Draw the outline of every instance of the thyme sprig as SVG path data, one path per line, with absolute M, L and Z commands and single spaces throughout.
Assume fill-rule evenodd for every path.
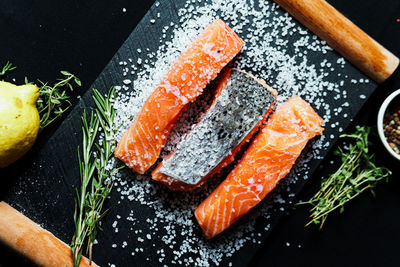
M 90 263 L 92 256 L 92 249 L 94 241 L 97 235 L 97 231 L 101 230 L 99 223 L 107 211 L 103 211 L 103 205 L 105 200 L 110 193 L 113 185 L 111 178 L 115 171 L 108 167 L 108 163 L 112 156 L 116 145 L 114 127 L 115 110 L 113 104 L 116 94 L 112 87 L 105 98 L 95 89 L 93 89 L 93 98 L 95 105 L 95 111 L 91 111 L 89 123 L 85 110 L 82 116 L 82 130 L 83 134 L 82 145 L 82 152 L 78 149 L 78 156 L 80 172 L 80 191 L 77 190 L 77 196 L 74 216 L 75 232 L 71 243 L 71 247 L 74 261 L 74 266 L 79 266 L 85 242 L 87 245 L 86 252 L 89 256 Z M 100 128 L 104 129 L 100 135 Z M 99 144 L 95 143 L 99 138 Z
M 68 90 L 73 91 L 73 84 L 81 86 L 81 82 L 79 78 L 72 74 L 67 71 L 61 71 L 61 73 L 64 77 L 60 78 L 57 83 L 52 86 L 39 80 L 39 97 L 37 101 L 37 105 L 40 117 L 40 131 L 41 131 L 59 117 L 66 111 L 70 108 L 71 104 L 69 97 L 66 92 Z
M 386 168 L 376 166 L 373 159 L 373 155 L 369 153 L 369 145 L 368 136 L 371 129 L 364 127 L 357 127 L 355 133 L 351 134 L 344 134 L 339 137 L 345 138 L 351 141 L 347 150 L 341 147 L 334 151 L 335 155 L 340 156 L 342 163 L 338 170 L 327 178 L 323 180 L 320 190 L 308 201 L 299 203 L 300 204 L 309 204 L 314 207 L 310 210 L 310 220 L 306 226 L 313 224 L 319 224 L 321 229 L 322 228 L 329 214 L 338 208 L 343 213 L 345 204 L 359 195 L 364 191 L 369 189 L 373 195 L 374 193 L 373 189 L 379 181 L 389 176 L 392 172 Z
M 37 107 L 39 112 L 40 118 L 40 132 L 42 130 L 53 122 L 58 118 L 66 111 L 70 108 L 71 104 L 69 100 L 70 97 L 67 94 L 67 89 L 73 92 L 73 86 L 76 85 L 81 86 L 81 82 L 79 78 L 72 74 L 67 71 L 60 71 L 63 77 L 57 80 L 58 82 L 51 86 L 44 82 L 38 80 L 39 86 L 39 97 L 37 101 Z M 14 66 L 8 60 L 6 64 L 2 69 L 0 73 L 0 76 L 4 76 L 9 72 L 17 68 Z M 25 84 L 33 84 L 33 82 L 29 82 L 25 76 Z
M 16 66 L 13 66 L 11 62 L 7 61 L 7 62 L 2 69 L 1 73 L 0 71 L 0 76 L 3 76 L 7 74 L 7 72 L 11 72 L 12 70 L 16 69 Z

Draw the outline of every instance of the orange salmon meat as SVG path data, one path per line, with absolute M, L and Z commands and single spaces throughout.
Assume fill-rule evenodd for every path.
M 129 167 L 135 171 L 142 174 L 150 168 L 156 161 L 166 141 L 172 127 L 178 118 L 181 112 L 188 103 L 195 100 L 202 92 L 208 83 L 213 80 L 225 65 L 230 62 L 241 49 L 244 43 L 222 20 L 218 19 L 203 30 L 189 47 L 180 56 L 173 64 L 161 83 L 149 97 L 139 113 L 130 126 L 120 139 L 115 152 L 115 156 L 121 160 Z

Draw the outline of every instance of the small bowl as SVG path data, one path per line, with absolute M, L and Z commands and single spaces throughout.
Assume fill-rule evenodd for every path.
M 387 151 L 395 158 L 400 161 L 400 155 L 395 152 L 389 145 L 387 141 L 384 133 L 383 122 L 385 115 L 387 109 L 393 101 L 394 99 L 400 95 L 400 89 L 398 89 L 388 96 L 383 103 L 380 108 L 378 114 L 377 123 L 378 133 L 381 140 Z

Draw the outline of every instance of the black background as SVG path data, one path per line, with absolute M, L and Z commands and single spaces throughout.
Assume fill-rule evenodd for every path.
M 76 74 L 84 83 L 83 89 L 74 93 L 82 95 L 85 88 L 93 82 L 154 1 L 95 1 L 91 0 L 79 1 L 44 1 L 22 0 L 3 0 L 0 12 L 0 65 L 9 60 L 19 67 L 11 77 L 15 77 L 17 82 L 22 83 L 25 75 L 31 80 L 39 79 L 50 82 L 59 76 L 58 71 L 64 69 Z M 398 163 L 390 157 L 379 143 L 378 137 L 373 137 L 378 164 L 388 166 L 394 173 L 388 183 L 382 182 L 377 186 L 375 199 L 367 192 L 347 205 L 343 214 L 333 214 L 328 220 L 323 230 L 319 231 L 314 227 L 304 228 L 308 213 L 306 208 L 299 208 L 292 210 L 283 218 L 252 261 L 250 266 L 399 266 L 400 231 L 398 226 L 400 217 L 400 188 Z M 380 0 L 331 0 L 330 3 L 387 48 L 400 56 L 400 23 L 395 20 L 400 17 L 400 0 Z M 378 88 L 352 124 L 365 124 L 375 127 L 377 111 L 384 98 L 391 92 L 400 87 L 400 71 L 396 71 L 392 77 Z M 320 168 L 310 180 L 298 199 L 308 199 L 318 188 L 321 175 L 325 176 L 336 166 L 329 164 L 334 158 L 331 152 Z M 0 249 L 0 266 L 16 266 L 29 263 L 1 244 Z M 41 135 L 36 145 L 41 146 L 57 127 L 57 123 Z M 1 177 L 0 190 L 6 190 L 8 181 L 11 177 Z M 126 13 L 121 12 L 123 8 L 127 9 Z

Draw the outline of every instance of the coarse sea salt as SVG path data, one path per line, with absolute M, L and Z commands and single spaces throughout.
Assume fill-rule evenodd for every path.
M 236 67 L 255 74 L 260 78 L 265 79 L 269 85 L 278 90 L 278 102 L 281 103 L 293 95 L 299 95 L 309 102 L 324 119 L 326 128 L 337 130 L 338 125 L 331 122 L 337 117 L 346 118 L 351 111 L 346 86 L 357 83 L 364 84 L 369 83 L 368 79 L 359 80 L 336 72 L 343 69 L 348 63 L 342 58 L 330 60 L 323 57 L 332 51 L 326 43 L 310 33 L 290 16 L 271 1 L 236 0 L 226 1 L 216 0 L 202 1 L 188 0 L 177 3 L 179 18 L 179 23 L 157 21 L 161 27 L 148 26 L 159 32 L 160 47 L 155 51 L 133 47 L 142 58 L 137 58 L 137 67 L 132 65 L 133 73 L 124 70 L 126 61 L 120 61 L 121 72 L 127 76 L 116 86 L 117 98 L 114 104 L 118 126 L 117 141 L 128 127 L 132 120 L 138 113 L 149 95 L 159 84 L 173 62 L 203 28 L 219 17 L 226 22 L 247 44 L 232 64 Z M 273 214 L 284 211 L 295 195 L 291 191 L 291 187 L 299 181 L 307 179 L 310 175 L 308 162 L 312 159 L 321 159 L 321 151 L 328 149 L 335 135 L 323 135 L 308 144 L 306 151 L 301 157 L 289 176 L 283 180 L 273 193 L 275 201 L 265 201 L 256 207 L 255 211 L 247 215 L 245 221 L 232 227 L 214 241 L 208 241 L 203 237 L 194 217 L 193 211 L 198 205 L 218 184 L 224 175 L 215 178 L 205 186 L 190 193 L 172 192 L 144 175 L 138 175 L 127 169 L 117 171 L 113 177 L 115 184 L 112 196 L 120 197 L 119 205 L 126 205 L 131 202 L 132 210 L 120 217 L 112 218 L 113 223 L 112 227 L 117 228 L 117 220 L 127 220 L 131 228 L 121 230 L 122 224 L 118 224 L 119 232 L 113 234 L 131 232 L 129 243 L 123 243 L 118 246 L 130 248 L 131 242 L 135 248 L 130 252 L 132 257 L 140 256 L 144 253 L 158 257 L 158 262 L 171 266 L 179 265 L 188 266 L 215 266 L 235 255 L 244 246 L 252 244 L 260 244 L 264 233 L 270 230 Z M 198 108 L 189 108 L 181 117 L 172 131 L 164 151 L 164 155 L 171 151 L 201 117 L 206 109 L 201 107 L 203 102 L 207 104 L 211 99 L 204 93 L 196 103 L 188 103 Z M 265 220 L 262 232 L 256 232 L 255 224 L 257 216 Z M 147 218 L 138 215 L 138 205 L 146 209 Z M 325 100 L 328 96 L 336 103 L 335 109 Z M 333 76 L 340 77 L 340 82 L 333 82 Z M 155 242 L 162 242 L 164 247 L 155 246 Z M 113 167 L 116 163 L 114 159 L 109 164 Z M 154 9 L 161 4 L 156 2 Z M 155 20 L 151 18 L 150 23 L 154 24 Z

